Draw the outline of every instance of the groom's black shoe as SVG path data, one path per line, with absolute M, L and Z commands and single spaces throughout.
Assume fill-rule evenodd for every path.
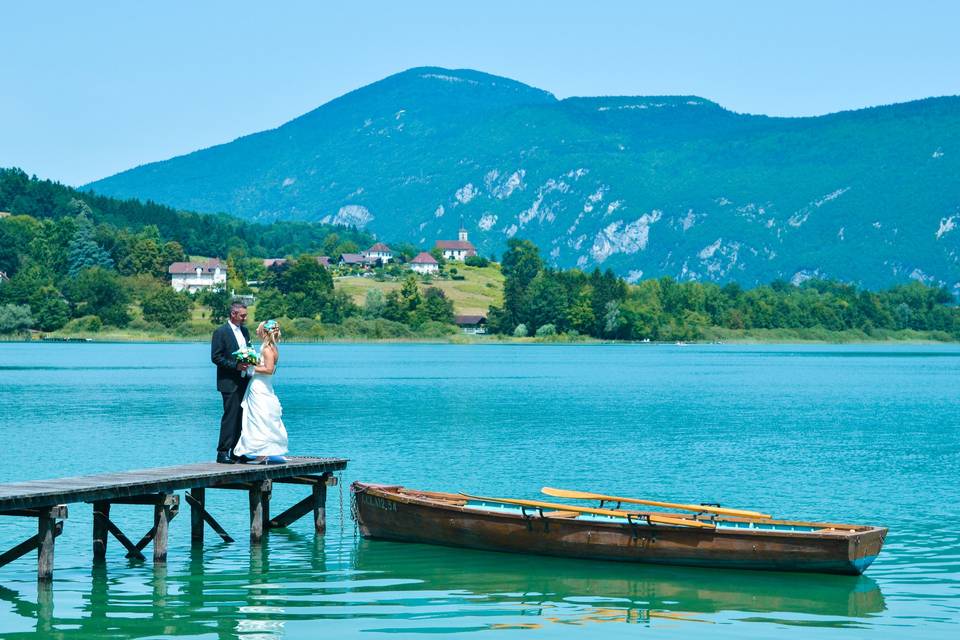
M 217 455 L 216 462 L 222 464 L 235 464 L 235 461 L 229 452 L 218 452 Z

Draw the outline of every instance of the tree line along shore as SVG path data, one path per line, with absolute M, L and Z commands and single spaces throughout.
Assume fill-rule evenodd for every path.
M 668 277 L 629 283 L 610 271 L 549 268 L 532 242 L 512 238 L 499 262 L 449 263 L 430 276 L 378 264 L 362 274 L 322 264 L 316 256 L 356 252 L 376 239 L 357 229 L 299 222 L 253 224 L 225 216 L 184 212 L 153 203 L 106 198 L 33 177 L 17 169 L 0 170 L 0 336 L 92 337 L 103 340 L 196 340 L 208 336 L 213 326 L 223 321 L 234 295 L 250 298 L 253 319 L 279 318 L 287 338 L 296 340 L 589 341 L 867 341 L 906 340 L 955 341 L 960 339 L 960 313 L 949 291 L 915 282 L 873 292 L 840 282 L 813 279 L 796 286 L 782 280 L 746 290 L 734 283 L 679 282 Z M 226 256 L 226 286 L 193 294 L 175 291 L 168 280 L 167 267 L 190 256 Z M 454 323 L 455 313 L 484 311 L 488 336 L 465 336 Z M 396 244 L 401 261 L 417 248 Z M 263 258 L 283 255 L 286 259 L 268 269 Z

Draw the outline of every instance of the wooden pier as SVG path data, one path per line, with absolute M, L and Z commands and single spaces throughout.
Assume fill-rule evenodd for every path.
M 52 580 L 55 540 L 62 532 L 68 516 L 68 504 L 91 503 L 94 516 L 92 542 L 94 564 L 105 561 L 108 539 L 111 535 L 126 549 L 128 558 L 144 560 L 143 550 L 152 542 L 154 563 L 166 563 L 169 523 L 179 512 L 180 502 L 178 491 L 186 491 L 185 498 L 191 509 L 191 540 L 193 545 L 202 545 L 206 524 L 226 542 L 234 541 L 206 508 L 205 496 L 208 489 L 240 490 L 249 493 L 250 541 L 256 545 L 270 528 L 284 528 L 312 511 L 316 533 L 325 533 L 326 488 L 337 483 L 332 473 L 345 469 L 348 460 L 335 458 L 291 457 L 287 463 L 278 465 L 225 465 L 212 462 L 47 480 L 0 484 L 0 515 L 37 518 L 37 534 L 0 555 L 1 567 L 36 549 L 38 553 L 38 580 Z M 109 518 L 112 504 L 131 504 L 153 506 L 153 525 L 136 543 Z M 275 517 L 270 518 L 270 501 L 273 482 L 308 486 L 310 494 Z

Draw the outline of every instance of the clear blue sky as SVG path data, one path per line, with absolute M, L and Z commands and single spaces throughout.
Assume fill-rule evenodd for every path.
M 603 2 L 599 0 L 524 2 L 520 0 L 377 2 L 352 1 L 335 7 L 325 2 L 166 1 L 153 3 L 107 0 L 49 2 L 37 1 L 0 4 L 4 48 L 0 68 L 0 166 L 20 166 L 29 172 L 77 185 L 141 164 L 170 157 L 279 125 L 344 93 L 415 65 L 471 68 L 506 76 L 564 96 L 697 94 L 740 112 L 801 116 L 960 92 L 960 48 L 957 44 L 960 1 L 739 1 Z

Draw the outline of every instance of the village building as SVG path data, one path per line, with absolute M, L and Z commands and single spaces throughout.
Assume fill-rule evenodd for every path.
M 202 290 L 216 290 L 225 286 L 227 278 L 227 267 L 217 258 L 213 258 L 203 262 L 174 262 L 168 268 L 168 272 L 171 276 L 171 284 L 174 290 L 192 293 Z
M 460 261 L 464 261 L 467 257 L 476 256 L 477 252 L 475 247 L 468 239 L 467 229 L 461 228 L 458 235 L 458 240 L 437 240 L 434 247 L 443 251 L 443 257 L 447 260 Z
M 454 320 L 455 324 L 462 329 L 465 334 L 481 335 L 486 333 L 486 324 L 487 320 L 485 316 L 481 315 L 475 315 L 465 314 L 463 315 L 455 315 Z
M 376 263 L 378 260 L 385 264 L 393 260 L 394 254 L 390 247 L 381 242 L 377 242 L 361 254 L 365 257 L 372 263 Z
M 267 258 L 263 260 L 263 266 L 268 269 L 285 265 L 289 261 L 285 258 Z M 315 260 L 322 266 L 328 269 L 331 265 L 331 259 L 327 256 L 317 256 Z
M 6 272 L 2 271 L 0 271 L 0 284 L 2 284 L 5 282 L 9 281 L 9 278 Z
M 421 252 L 409 262 L 409 266 L 412 271 L 422 274 L 436 274 L 439 270 L 439 262 L 429 253 L 425 252 Z
M 263 266 L 268 269 L 281 266 L 287 263 L 287 258 L 267 258 L 263 260 Z
M 352 253 L 345 253 L 340 255 L 338 262 L 338 266 L 359 267 L 369 267 L 370 261 L 364 254 Z

